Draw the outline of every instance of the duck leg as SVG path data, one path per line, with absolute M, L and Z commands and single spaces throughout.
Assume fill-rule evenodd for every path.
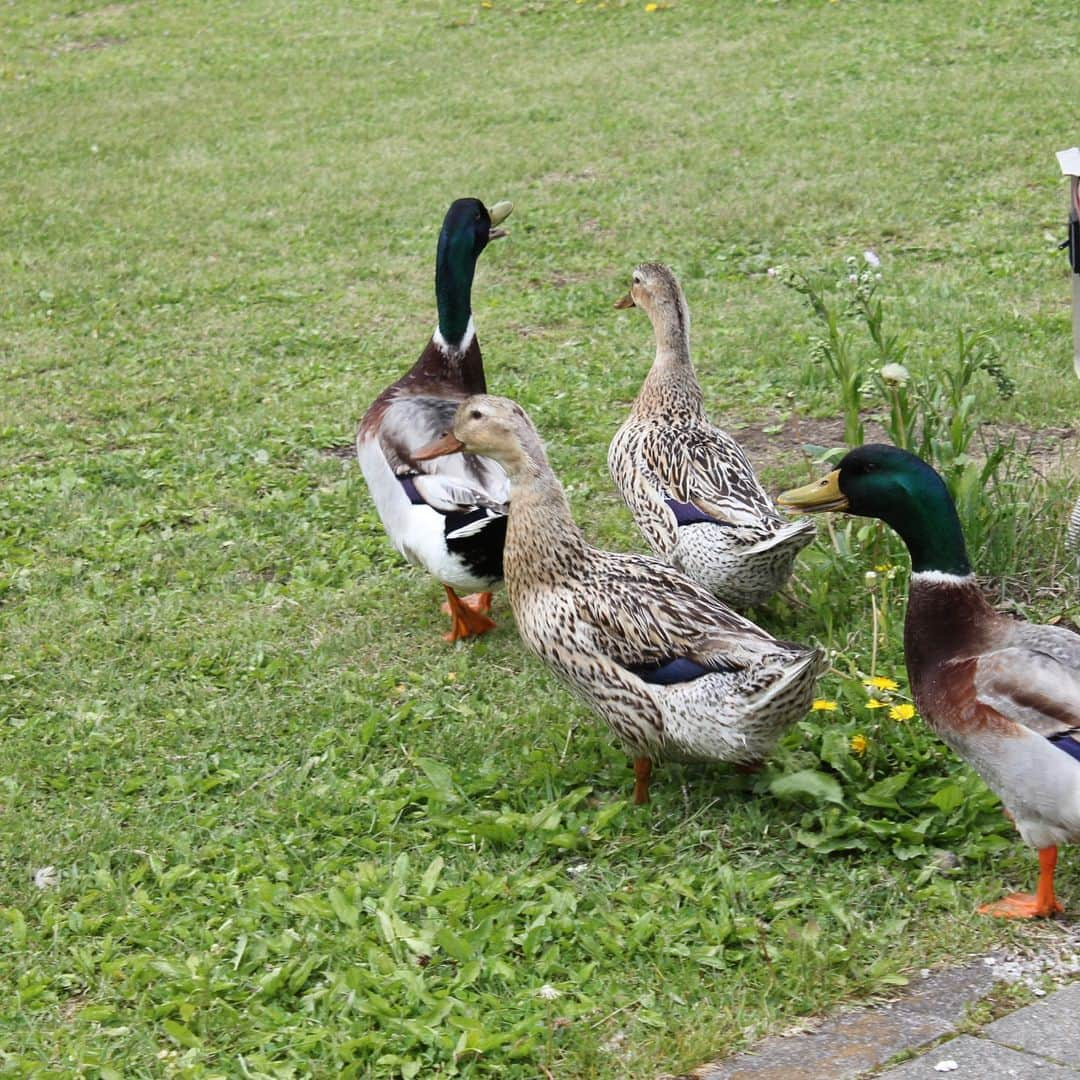
M 447 600 L 442 609 L 449 614 L 451 619 L 451 627 L 449 632 L 443 635 L 444 639 L 451 643 L 458 640 L 482 634 L 494 628 L 496 624 L 486 614 L 490 611 L 493 593 L 487 592 L 473 594 L 460 599 L 450 587 L 444 585 Z
M 648 757 L 634 758 L 634 765 L 635 781 L 633 799 L 635 805 L 645 804 L 649 802 L 649 789 L 652 763 Z
M 1053 881 L 1057 858 L 1057 846 L 1042 848 L 1038 853 L 1040 868 L 1035 894 L 1012 894 L 995 903 L 985 905 L 979 908 L 979 913 L 1008 918 L 1032 918 L 1049 917 L 1064 910 L 1054 894 Z

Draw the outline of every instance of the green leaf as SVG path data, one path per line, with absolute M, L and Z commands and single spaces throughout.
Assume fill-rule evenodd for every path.
M 912 775 L 909 770 L 884 779 L 865 791 L 857 793 L 858 800 L 867 805 L 886 808 L 899 809 L 899 804 L 896 799 L 896 795 L 908 785 Z
M 450 800 L 456 798 L 453 786 L 453 780 L 451 770 L 441 763 L 432 759 L 424 757 L 417 757 L 416 762 L 438 794 L 446 800 Z
M 358 925 L 359 917 L 359 911 L 346 897 L 343 891 L 337 887 L 333 887 L 329 890 L 328 897 L 330 904 L 339 920 L 348 926 L 354 928 Z
M 824 773 L 813 770 L 803 770 L 798 772 L 779 777 L 770 784 L 770 792 L 779 798 L 796 798 L 804 796 L 816 801 L 822 801 L 843 805 L 843 794 L 839 783 L 833 778 Z
M 474 951 L 470 944 L 447 927 L 443 927 L 435 935 L 435 941 L 449 957 L 460 962 L 464 962 L 472 959 Z
M 962 788 L 954 783 L 949 783 L 933 794 L 928 801 L 944 813 L 950 813 L 959 807 L 964 801 L 964 793 Z
M 181 1023 L 171 1019 L 165 1019 L 162 1025 L 169 1036 L 180 1045 L 189 1048 L 196 1048 L 202 1046 L 202 1040 Z

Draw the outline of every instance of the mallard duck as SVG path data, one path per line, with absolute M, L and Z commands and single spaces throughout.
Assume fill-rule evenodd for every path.
M 819 650 L 779 641 L 717 600 L 712 594 L 663 561 L 648 556 L 606 552 L 592 547 L 574 522 L 564 490 L 551 469 L 538 433 L 521 407 L 508 399 L 479 395 L 459 405 L 450 434 L 414 455 L 422 460 L 465 451 L 491 457 L 507 471 L 511 485 L 504 565 L 508 598 L 524 642 L 600 714 L 635 759 L 634 802 L 647 802 L 652 762 L 665 758 L 729 761 L 754 766 L 768 754 L 783 730 L 808 710 L 824 657 Z
M 413 367 L 377 397 L 361 421 L 356 438 L 357 457 L 381 520 L 394 546 L 409 562 L 427 571 L 444 584 L 452 627 L 444 637 L 449 641 L 481 634 L 495 626 L 489 616 L 493 588 L 501 579 L 509 484 L 501 468 L 492 461 L 462 453 L 433 462 L 419 462 L 412 452 L 446 431 L 460 400 L 487 388 L 471 310 L 471 290 L 477 259 L 490 240 L 506 234 L 497 227 L 512 211 L 512 203 L 499 202 L 489 210 L 476 198 L 455 200 L 446 214 L 438 240 L 435 285 L 438 320 L 436 329 Z M 459 598 L 458 590 L 475 594 Z
M 1080 636 L 1064 628 L 1021 621 L 998 614 L 985 601 L 973 575 L 955 507 L 942 478 L 917 456 L 888 445 L 866 445 L 850 452 L 819 482 L 781 494 L 780 505 L 803 511 L 841 510 L 886 521 L 902 538 L 910 552 L 912 568 L 904 635 L 906 664 L 916 706 L 933 730 L 980 775 L 1001 799 L 1024 841 L 1039 852 L 1040 872 L 1035 895 L 1015 894 L 982 909 L 991 914 L 1016 917 L 1049 916 L 1061 910 L 1052 886 L 1058 845 L 1080 840 Z
M 792 521 L 779 514 L 758 480 L 744 451 L 732 437 L 711 424 L 705 416 L 703 395 L 691 361 L 689 341 L 689 311 L 681 288 L 671 269 L 659 263 L 645 263 L 635 269 L 629 293 L 615 304 L 616 308 L 641 307 L 652 321 L 656 343 L 655 359 L 628 417 L 610 443 L 608 458 L 611 475 L 651 549 L 727 603 L 741 609 L 763 602 L 788 580 L 796 554 L 814 538 L 816 530 L 810 521 Z

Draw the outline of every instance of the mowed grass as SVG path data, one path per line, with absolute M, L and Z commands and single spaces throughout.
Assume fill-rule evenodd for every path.
M 652 357 L 643 314 L 610 310 L 639 259 L 665 259 L 681 274 L 692 312 L 697 365 L 713 414 L 732 428 L 835 415 L 838 399 L 808 360 L 815 328 L 799 300 L 765 272 L 780 263 L 842 277 L 845 255 L 880 254 L 890 321 L 908 339 L 913 370 L 947 364 L 960 325 L 991 334 L 1019 391 L 1007 402 L 980 386 L 979 411 L 1000 431 L 1057 429 L 1060 448 L 1017 472 L 1008 595 L 1032 618 L 1077 618 L 1076 587 L 1061 544 L 1075 486 L 1080 384 L 1071 374 L 1067 263 L 1058 251 L 1066 196 L 1052 153 L 1075 140 L 1074 10 L 1069 3 L 672 4 L 466 3 L 63 5 L 32 0 L 0 8 L 0 224 L 5 276 L 0 298 L 0 1064 L 10 1076 L 354 1076 L 647 1077 L 681 1070 L 839 1001 L 894 992 L 912 971 L 1024 932 L 974 915 L 976 903 L 1031 881 L 1035 865 L 978 781 L 920 726 L 865 709 L 872 605 L 862 574 L 876 565 L 898 566 L 875 600 L 887 616 L 872 672 L 897 679 L 889 704 L 906 702 L 899 637 L 905 567 L 902 549 L 876 526 L 840 530 L 805 557 L 793 595 L 757 613 L 775 634 L 825 643 L 836 655 L 821 696 L 838 704 L 794 729 L 764 773 L 747 778 L 722 767 L 661 767 L 648 808 L 630 807 L 628 762 L 597 722 L 522 650 L 503 599 L 494 635 L 453 649 L 442 643 L 437 584 L 403 565 L 386 542 L 354 462 L 335 454 L 376 392 L 412 362 L 434 325 L 432 277 L 436 229 L 453 197 L 513 198 L 512 234 L 482 256 L 474 302 L 491 388 L 520 399 L 535 418 L 586 531 L 616 549 L 643 547 L 606 476 L 605 449 Z M 770 456 L 771 489 L 809 477 L 805 456 Z M 1080 910 L 1080 873 L 1066 852 L 1059 885 L 1068 909 Z

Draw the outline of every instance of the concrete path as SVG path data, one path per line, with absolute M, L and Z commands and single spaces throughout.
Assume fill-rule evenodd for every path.
M 1043 994 L 1038 975 L 1049 975 L 1059 980 L 1075 977 L 1080 960 L 1076 951 L 1078 926 L 1066 928 L 1058 948 L 1021 962 L 996 955 L 943 972 L 929 973 L 896 1001 L 887 1005 L 851 1009 L 827 1019 L 816 1030 L 787 1037 L 770 1036 L 748 1052 L 694 1069 L 685 1080 L 863 1080 L 872 1076 L 881 1080 L 935 1080 L 946 1075 L 961 1080 L 1053 1080 L 1068 1077 L 1080 1080 L 1080 981 L 1073 982 L 973 1032 L 969 1010 L 999 982 L 1025 980 L 1036 994 Z M 887 1063 L 906 1053 L 909 1058 L 889 1068 Z M 967 1033 L 955 1034 L 962 1023 Z
M 914 1059 L 880 1073 L 881 1080 L 936 1080 L 945 1075 L 983 1080 L 1006 1078 L 1080 1078 L 1080 985 L 1079 981 L 990 1024 L 973 1036 L 959 1036 L 938 1045 Z

